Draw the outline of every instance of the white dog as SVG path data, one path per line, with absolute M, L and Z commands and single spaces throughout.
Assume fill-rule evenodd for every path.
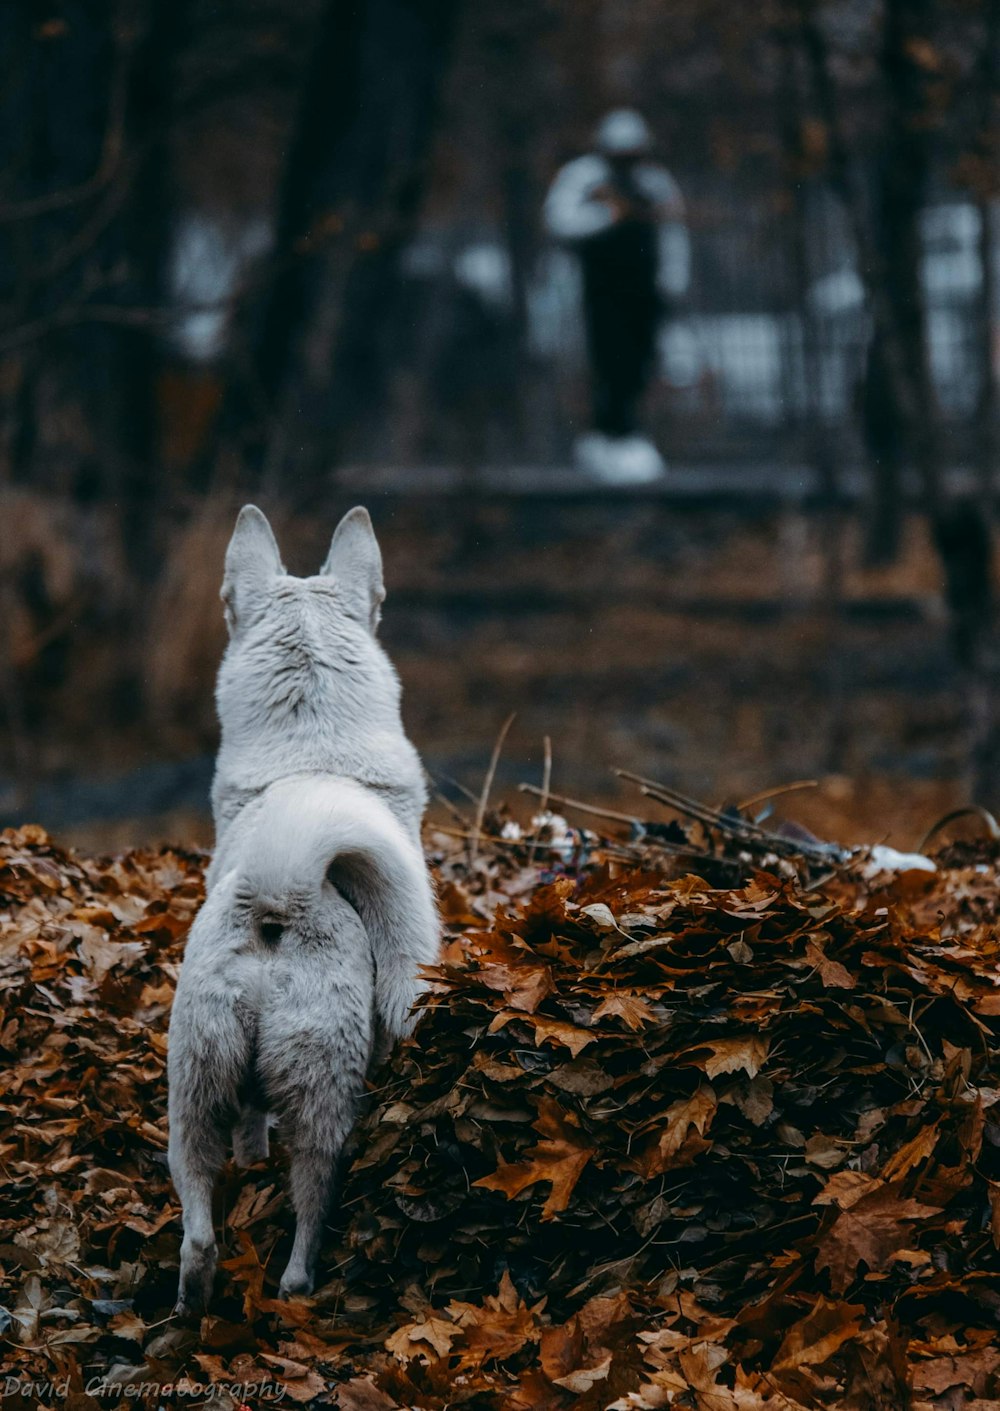
M 267 1113 L 276 1114 L 290 1155 L 292 1197 L 297 1220 L 294 1246 L 279 1289 L 284 1297 L 310 1293 L 339 1151 L 351 1129 L 379 1026 L 389 1041 L 409 1031 L 421 967 L 438 957 L 439 923 L 418 832 L 427 797 L 420 760 L 401 727 L 399 680 L 375 637 L 384 592 L 379 548 L 366 510 L 354 509 L 340 522 L 320 575 L 302 580 L 286 575 L 268 520 L 249 505 L 241 511 L 228 549 L 222 594 L 230 638 L 218 678 L 217 699 L 222 735 L 212 794 L 218 846 L 207 877 L 208 896 L 191 929 L 171 1018 L 169 1041 L 169 1164 L 184 1210 L 178 1312 L 198 1311 L 210 1297 L 217 1259 L 211 1208 L 214 1181 L 232 1135 L 236 1159 L 246 1165 L 267 1153 Z

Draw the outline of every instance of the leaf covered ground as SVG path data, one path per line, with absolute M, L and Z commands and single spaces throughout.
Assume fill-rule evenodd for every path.
M 841 863 L 809 881 L 788 860 L 698 868 L 662 850 L 520 839 L 498 825 L 477 848 L 432 836 L 447 940 L 417 1034 L 376 1080 L 347 1160 L 316 1297 L 284 1305 L 274 1298 L 291 1227 L 280 1148 L 247 1175 L 227 1168 L 218 1191 L 222 1265 L 212 1312 L 195 1328 L 171 1317 L 181 1231 L 166 1167 L 165 1031 L 185 933 L 202 895 L 203 855 L 168 849 L 101 859 L 69 854 L 32 827 L 0 836 L 0 1177 L 0 1370 L 14 1406 L 115 1404 L 326 1402 L 353 1411 L 429 1408 L 681 1407 L 709 1411 L 815 1408 L 1000 1408 L 1000 1057 L 1000 865 L 995 846 L 954 846 L 939 855 L 937 871 L 874 875 Z

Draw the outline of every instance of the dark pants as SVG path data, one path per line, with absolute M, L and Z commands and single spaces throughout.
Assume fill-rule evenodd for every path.
M 593 428 L 611 437 L 632 435 L 637 427 L 637 407 L 654 368 L 656 334 L 661 314 L 660 301 L 656 287 L 656 269 L 652 227 L 643 222 L 629 222 L 594 238 L 582 251 L 585 326 L 592 381 Z
M 637 300 L 633 294 L 614 297 L 613 291 L 605 291 L 601 296 L 587 301 L 585 310 L 588 348 L 592 381 L 592 420 L 595 429 L 609 436 L 619 437 L 633 434 L 637 427 L 637 408 L 653 370 L 657 321 L 655 311 L 647 300 Z

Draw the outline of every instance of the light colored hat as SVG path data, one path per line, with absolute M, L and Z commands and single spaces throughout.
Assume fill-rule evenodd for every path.
M 623 108 L 608 113 L 598 125 L 595 136 L 595 143 L 598 150 L 606 156 L 625 156 L 648 151 L 652 143 L 652 136 L 649 126 L 640 113 L 633 109 Z

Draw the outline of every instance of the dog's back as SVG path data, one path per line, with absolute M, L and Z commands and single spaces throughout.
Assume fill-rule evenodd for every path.
M 231 636 L 219 673 L 216 696 L 222 735 L 212 790 L 218 846 L 242 809 L 272 783 L 289 777 L 325 774 L 354 779 L 377 791 L 417 841 L 426 798 L 423 767 L 401 724 L 399 678 L 375 634 L 384 593 L 380 553 L 366 513 L 356 510 L 341 521 L 320 574 L 303 579 L 286 574 L 270 528 L 261 513 L 248 506 L 241 514 L 227 554 L 223 593 Z

